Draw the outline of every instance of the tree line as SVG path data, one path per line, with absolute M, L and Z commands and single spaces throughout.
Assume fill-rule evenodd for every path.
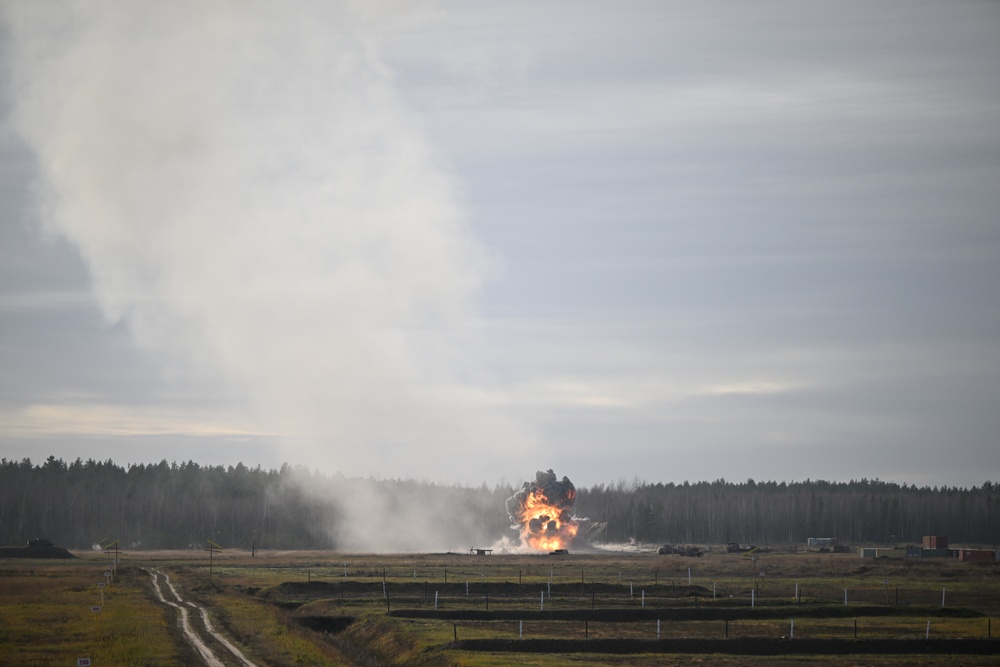
M 994 545 L 1000 542 L 1000 486 L 988 481 L 978 488 L 926 487 L 864 479 L 840 483 L 820 480 L 788 483 L 748 481 L 736 484 L 721 479 L 711 482 L 672 484 L 637 482 L 596 486 L 579 492 L 576 511 L 607 520 L 607 539 L 613 542 L 630 540 L 690 544 L 714 544 L 730 542 L 759 545 L 804 543 L 811 537 L 832 537 L 845 544 L 919 544 L 924 535 L 946 535 L 952 543 Z
M 381 512 L 434 512 L 425 530 L 448 529 L 451 541 L 486 546 L 505 536 L 514 539 L 503 502 L 517 490 L 508 484 L 473 487 L 401 480 L 364 480 L 324 474 L 285 464 L 279 470 L 233 466 L 203 466 L 193 462 L 119 465 L 112 461 L 78 460 L 68 463 L 52 456 L 41 463 L 0 459 L 0 545 L 16 545 L 41 536 L 70 548 L 86 548 L 118 539 L 123 548 L 169 549 L 202 547 L 207 539 L 232 547 L 264 549 L 334 549 L 342 547 L 351 519 L 343 499 L 363 496 L 380 498 L 379 510 L 364 518 L 377 531 Z M 688 544 L 717 544 L 729 542 L 762 545 L 802 543 L 810 537 L 834 537 L 847 544 L 916 544 L 923 535 L 947 535 L 952 543 L 991 545 L 1000 543 L 1000 486 L 987 481 L 980 487 L 920 487 L 877 480 L 732 483 L 721 479 L 713 482 L 681 483 L 618 482 L 577 489 L 576 515 L 607 526 L 596 534 L 595 541 Z

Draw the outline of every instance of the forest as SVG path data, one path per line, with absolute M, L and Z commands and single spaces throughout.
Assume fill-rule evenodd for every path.
M 119 465 L 112 461 L 78 460 L 68 463 L 51 455 L 42 463 L 0 459 L 0 545 L 20 545 L 41 536 L 69 548 L 88 548 L 114 539 L 131 549 L 203 548 L 206 539 L 241 549 L 334 549 L 348 547 L 345 527 L 358 508 L 348 506 L 351 498 L 377 499 L 365 521 L 377 529 L 384 512 L 397 512 L 408 523 L 406 512 L 433 513 L 426 530 L 445 527 L 449 545 L 465 548 L 492 544 L 504 536 L 514 539 L 504 501 L 517 490 L 513 485 L 459 486 L 396 479 L 378 480 L 329 475 L 286 464 L 277 470 L 236 466 L 203 466 L 193 462 Z M 810 537 L 833 537 L 845 544 L 919 544 L 923 535 L 947 535 L 953 544 L 992 546 L 1000 542 L 1000 487 L 988 481 L 978 488 L 924 487 L 865 479 L 855 481 L 745 482 L 650 483 L 636 479 L 577 489 L 575 515 L 608 525 L 594 539 L 614 543 L 722 544 L 730 541 L 762 546 L 804 543 Z

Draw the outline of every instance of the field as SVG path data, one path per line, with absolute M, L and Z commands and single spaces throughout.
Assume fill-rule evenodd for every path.
M 320 552 L 245 553 L 225 550 L 209 557 L 205 552 L 125 552 L 115 574 L 107 554 L 80 553 L 71 561 L 0 559 L 0 665 L 74 665 L 83 657 L 95 665 L 223 664 L 228 665 L 708 665 L 903 665 L 1000 664 L 993 620 L 1000 617 L 1000 565 L 962 563 L 952 559 L 864 560 L 853 554 L 763 553 L 756 559 L 711 550 L 699 558 L 630 551 L 537 555 L 408 554 L 373 555 Z M 209 657 L 194 648 L 178 620 L 181 609 L 204 640 Z M 214 637 L 199 622 L 203 608 L 220 636 Z

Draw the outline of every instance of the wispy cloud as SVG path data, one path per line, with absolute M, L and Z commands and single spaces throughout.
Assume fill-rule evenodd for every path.
M 180 435 L 193 437 L 240 436 L 266 437 L 276 435 L 258 430 L 247 424 L 246 418 L 233 415 L 205 414 L 192 414 L 191 410 L 144 406 L 138 407 L 89 403 L 79 404 L 65 401 L 51 404 L 35 404 L 0 414 L 0 435 L 10 438 L 38 438 L 62 435 L 81 437 L 107 436 L 112 437 L 135 437 L 165 435 Z
M 7 310 L 56 310 L 68 308 L 92 308 L 97 304 L 93 295 L 90 291 L 78 291 L 64 290 L 62 291 L 40 291 L 4 293 L 0 293 L 0 311 Z

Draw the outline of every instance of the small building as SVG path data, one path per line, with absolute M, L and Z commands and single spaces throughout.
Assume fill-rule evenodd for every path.
M 948 549 L 948 540 L 947 536 L 932 535 L 930 536 L 923 536 L 922 541 L 922 545 L 924 549 Z
M 810 537 L 807 541 L 808 547 L 812 547 L 832 549 L 838 545 L 838 540 L 835 538 L 831 538 L 827 537 L 821 538 Z
M 860 558 L 870 558 L 874 559 L 877 555 L 877 549 L 873 547 L 866 547 L 859 549 Z
M 959 560 L 965 562 L 994 562 L 996 559 L 996 554 L 993 550 L 981 549 L 957 549 Z
M 901 560 L 906 558 L 907 554 L 907 549 L 903 548 L 878 548 L 876 551 L 876 558 L 900 559 Z
M 956 556 L 955 550 L 948 548 L 923 548 L 920 550 L 922 558 L 950 558 Z
M 494 549 L 474 548 L 470 548 L 470 554 L 476 555 L 478 556 L 491 555 Z

